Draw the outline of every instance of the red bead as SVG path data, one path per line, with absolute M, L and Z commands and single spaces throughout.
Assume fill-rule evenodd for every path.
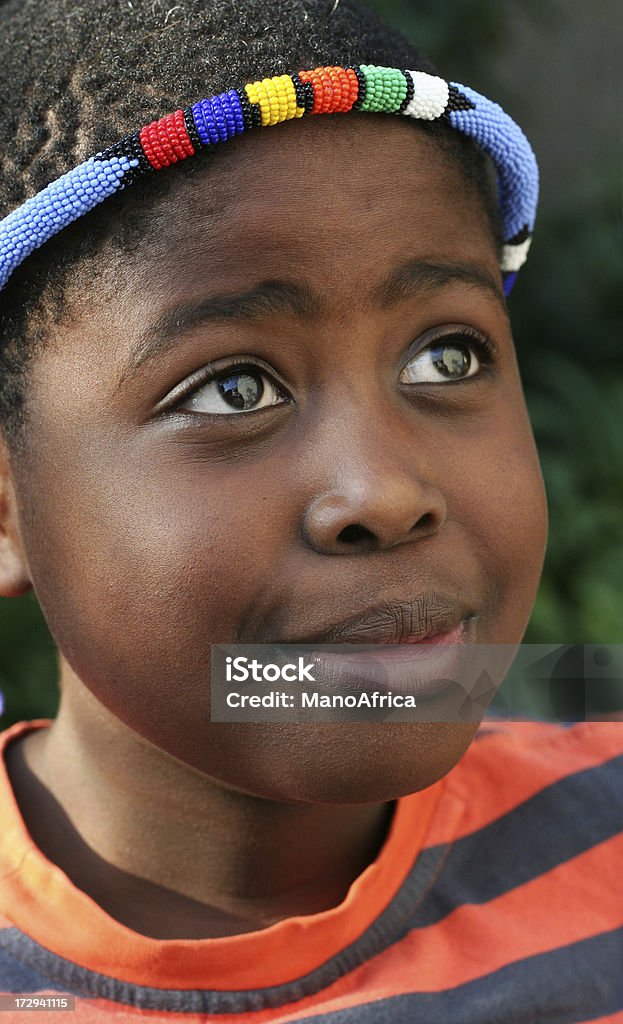
M 182 110 L 178 110 L 158 122 L 160 139 L 163 148 L 169 157 L 171 164 L 184 159 L 195 153 L 186 129 Z
M 152 167 L 159 170 L 195 154 L 195 150 L 185 125 L 183 110 L 178 110 L 173 113 L 151 123 L 143 128 L 139 134 L 140 142 L 146 157 Z
M 158 126 L 158 122 L 154 121 L 148 128 L 149 132 L 149 140 L 153 151 L 160 165 L 160 169 L 169 165 L 169 161 L 166 154 L 161 145 L 159 135 Z
M 139 140 L 146 157 L 150 165 L 156 170 L 160 170 L 163 165 L 152 144 L 152 130 L 154 122 L 144 127 L 140 131 L 139 136 Z
M 187 130 L 184 117 L 184 112 L 182 109 L 178 109 L 174 115 L 175 123 L 178 133 L 179 140 L 186 157 L 191 156 L 195 154 L 195 150 Z
M 323 113 L 346 112 L 351 109 L 358 96 L 359 87 L 356 75 L 353 70 L 335 66 L 328 66 L 308 71 L 299 72 L 299 78 L 304 82 L 311 82 L 314 93 L 314 103 L 311 113 Z

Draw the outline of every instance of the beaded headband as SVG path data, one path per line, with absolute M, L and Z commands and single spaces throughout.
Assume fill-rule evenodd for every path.
M 507 296 L 528 253 L 534 226 L 538 196 L 538 169 L 535 156 L 523 132 L 501 107 L 470 88 L 418 71 L 407 71 L 371 65 L 351 67 L 325 67 L 263 79 L 202 100 L 150 123 L 69 171 L 0 220 L 0 290 L 21 262 L 50 238 L 106 199 L 147 173 L 160 170 L 252 128 L 271 125 L 310 114 L 345 113 L 351 110 L 397 114 L 428 121 L 444 121 L 476 141 L 495 163 L 498 179 L 498 197 L 505 239 L 500 264 Z

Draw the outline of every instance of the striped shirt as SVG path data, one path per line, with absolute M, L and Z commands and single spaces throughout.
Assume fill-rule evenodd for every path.
M 3 752 L 6 744 L 26 730 L 50 725 L 48 719 L 19 723 L 0 734 L 0 990 L 3 1007 L 10 998 L 75 997 L 75 1009 L 51 1010 L 50 1024 L 159 1024 L 253 1024 L 299 1022 L 318 1024 L 566 1024 L 573 1022 L 623 1022 L 623 723 L 582 723 L 569 728 L 539 723 L 486 723 L 458 765 L 432 788 L 398 799 L 388 836 L 375 861 L 353 882 L 343 902 L 326 912 L 285 919 L 264 930 L 216 939 L 159 940 L 136 933 L 108 915 L 32 844 L 8 780 Z M 0 1024 L 33 1020 L 21 1007 L 0 1015 Z

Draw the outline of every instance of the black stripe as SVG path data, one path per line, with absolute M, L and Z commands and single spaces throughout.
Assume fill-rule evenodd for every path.
M 301 1019 L 300 1024 L 438 1024 L 533 1024 L 578 1024 L 623 1011 L 623 929 L 616 929 L 557 949 L 520 960 L 462 985 L 436 992 L 412 992 L 358 1005 L 341 1011 L 311 1015 Z M 126 985 L 136 991 L 159 993 L 161 1007 L 171 1011 L 197 1013 L 196 996 L 234 996 L 238 993 L 221 993 L 148 990 Z M 28 979 L 34 975 L 16 976 L 25 986 L 18 991 L 26 993 L 57 986 L 48 984 L 32 986 Z M 14 992 L 19 989 L 6 985 L 2 959 L 0 959 L 0 987 Z M 118 1000 L 146 1009 L 145 1001 Z M 208 1013 L 238 1012 L 209 1008 Z M 414 976 L 418 966 L 414 963 Z
M 475 109 L 475 103 L 453 85 L 449 84 L 449 92 L 448 101 L 444 113 L 446 116 L 450 111 Z
M 462 904 L 482 904 L 518 887 L 623 831 L 623 755 L 573 774 L 547 787 L 508 813 L 475 832 L 455 841 L 447 857 L 443 873 L 425 903 L 421 904 L 409 922 L 407 929 L 424 927 L 437 923 Z
M 245 131 L 251 129 L 254 125 L 254 120 L 250 102 L 245 90 L 241 88 L 237 88 L 236 90 L 240 103 L 242 111 Z
M 404 70 L 403 73 L 407 86 L 407 91 L 405 97 L 400 106 L 397 112 L 399 114 L 403 114 L 406 109 L 413 98 L 415 89 L 413 80 L 408 71 Z
M 262 127 L 262 122 L 261 108 L 259 103 L 253 103 L 249 101 L 249 106 L 251 113 L 252 123 L 252 127 Z
M 505 243 L 505 244 L 509 245 L 520 244 L 527 240 L 530 235 L 530 230 L 528 225 L 526 223 L 520 231 Z
M 545 1024 L 581 1024 L 623 1010 L 623 929 L 617 929 L 546 953 L 518 961 L 468 983 L 436 993 L 412 993 L 383 999 L 344 1010 L 301 1018 L 297 1024 Z M 417 964 L 413 974 L 417 977 Z
M 39 974 L 27 966 L 21 963 L 4 950 L 0 949 L 0 992 L 31 994 L 51 989 L 61 991 L 65 991 L 63 986 L 51 983 L 49 979 Z
M 306 113 L 311 113 L 315 104 L 315 96 L 313 83 L 309 81 L 304 81 L 302 84 L 304 95 L 304 100 L 303 105 L 305 109 Z
M 140 175 L 153 171 L 152 167 L 144 153 L 140 141 L 140 130 L 123 137 L 119 142 L 95 155 L 94 160 L 109 160 L 113 157 L 135 159 L 139 162 L 138 167 L 130 169 L 122 179 L 128 184 Z
M 196 154 L 201 149 L 203 145 L 194 121 L 192 107 L 188 107 L 183 110 L 185 128 L 188 134 Z
M 303 83 L 297 73 L 292 73 L 290 76 L 294 85 L 295 90 L 296 102 L 297 107 L 300 108 L 307 109 L 306 103 L 307 95 L 305 88 L 305 83 Z
M 359 87 L 357 100 L 354 103 L 352 109 L 355 110 L 359 110 L 365 101 L 367 89 L 367 81 L 363 73 L 358 65 L 351 66 L 357 78 Z

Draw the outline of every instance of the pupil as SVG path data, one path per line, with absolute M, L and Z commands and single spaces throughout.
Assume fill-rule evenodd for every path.
M 433 356 L 433 362 L 437 370 L 447 377 L 453 377 L 460 376 L 467 372 L 470 368 L 471 358 L 466 347 L 462 346 L 445 343 L 432 350 Z
M 236 409 L 246 410 L 252 407 L 262 396 L 264 388 L 261 379 L 258 375 L 252 375 L 249 371 L 231 374 L 218 381 L 218 389 L 219 393 L 229 405 Z

